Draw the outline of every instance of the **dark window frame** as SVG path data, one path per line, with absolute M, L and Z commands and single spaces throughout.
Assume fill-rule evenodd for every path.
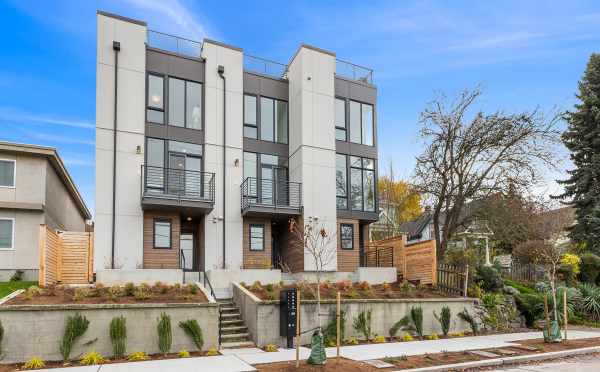
M 265 224 L 260 224 L 252 223 L 254 224 L 249 224 L 249 246 L 248 246 L 250 251 L 260 252 L 265 250 L 265 238 L 266 240 L 265 233 Z M 262 231 L 262 248 L 260 249 L 253 249 L 252 246 L 252 229 L 254 228 L 260 228 Z
M 362 211 L 372 213 L 376 212 L 378 207 L 377 188 L 377 184 L 376 159 L 371 158 L 352 155 L 348 155 L 349 169 L 349 176 L 350 190 L 351 190 L 352 186 L 351 177 L 352 169 L 360 170 L 361 178 L 360 188 L 361 190 L 361 208 L 359 209 L 353 207 L 352 192 L 350 191 L 350 198 L 348 205 L 348 209 L 355 211 Z M 374 191 L 373 210 L 365 210 L 365 198 L 364 194 L 365 174 L 367 172 L 373 172 L 373 183 Z M 353 166 L 351 163 L 350 156 L 353 156 L 360 159 L 360 166 Z M 373 161 L 373 168 L 367 168 L 364 166 L 365 162 L 365 159 Z
M 202 82 L 183 78 L 177 76 L 171 75 L 165 75 L 167 84 L 163 84 L 163 88 L 166 92 L 166 99 L 164 99 L 165 103 L 167 107 L 165 116 L 165 124 L 174 127 L 183 128 L 202 131 L 204 128 L 204 118 L 205 104 L 204 100 L 205 98 L 204 85 Z M 184 85 L 183 108 L 183 116 L 184 124 L 183 126 L 171 125 L 169 122 L 170 111 L 169 104 L 169 98 L 170 80 L 171 78 L 183 81 Z M 188 126 L 187 119 L 187 83 L 189 82 L 201 85 L 200 86 L 201 98 L 201 113 L 200 128 L 192 128 Z
M 166 120 L 167 93 L 166 82 L 169 79 L 165 79 L 168 75 L 152 72 L 147 72 L 146 77 L 146 89 L 145 100 L 146 102 L 145 119 L 146 122 L 160 125 L 167 125 Z M 149 105 L 149 88 L 150 76 L 158 77 L 162 79 L 162 99 L 163 105 L 162 109 L 157 108 Z M 161 112 L 163 116 L 162 122 L 158 122 L 149 120 L 148 115 L 148 110 L 159 112 Z
M 290 111 L 289 101 L 269 96 L 251 93 L 244 93 L 244 96 L 251 96 L 255 97 L 256 121 L 256 125 L 248 124 L 245 121 L 245 101 L 243 105 L 243 126 L 248 127 L 255 128 L 257 133 L 256 138 L 250 137 L 246 137 L 243 132 L 243 137 L 273 143 L 289 145 L 289 137 L 290 135 L 289 131 Z M 261 102 L 262 98 L 273 100 L 273 140 L 262 139 L 261 132 L 262 123 Z M 276 105 L 277 101 L 285 102 L 287 106 L 286 129 L 286 137 L 285 142 L 281 142 L 277 141 L 277 124 Z
M 352 99 L 346 99 L 346 109 L 347 141 L 352 143 L 359 144 L 372 147 L 376 146 L 375 125 L 375 105 L 371 103 L 365 102 L 360 101 Z M 350 117 L 350 102 L 354 102 L 359 104 L 360 131 L 360 142 L 355 142 L 351 140 L 351 136 Z M 371 106 L 372 118 L 371 127 L 371 131 L 373 143 L 369 144 L 364 143 L 363 122 L 363 105 Z
M 336 183 L 337 181 L 337 156 L 340 156 L 338 155 L 344 156 L 345 162 L 345 179 L 346 183 L 345 188 L 345 196 L 341 196 L 337 194 L 337 186 L 336 189 L 336 209 L 343 210 L 348 210 L 349 208 L 349 196 L 350 192 L 349 185 L 349 169 L 348 164 L 349 166 L 348 159 L 349 159 L 347 154 L 337 153 L 336 154 Z M 344 199 L 346 207 L 344 208 L 338 207 L 337 199 Z
M 259 122 L 260 124 L 259 117 L 260 117 L 259 110 L 258 102 L 260 97 L 256 94 L 244 93 L 243 110 L 243 128 L 248 127 L 256 129 L 256 137 L 246 137 L 244 131 L 242 134 L 244 138 L 259 139 L 260 135 L 259 128 Z M 255 101 L 255 124 L 246 123 L 246 110 L 245 97 L 248 96 L 254 97 Z
M 340 226 L 340 249 L 345 250 L 354 250 L 354 224 L 345 223 L 341 223 Z M 342 233 L 344 227 L 349 227 L 351 232 L 351 234 L 350 238 L 344 237 Z M 344 241 L 348 241 L 349 239 L 351 248 L 344 248 Z
M 153 231 L 152 229 L 153 237 L 153 249 L 172 249 L 173 247 L 173 235 L 172 230 L 173 228 L 172 219 L 168 218 L 154 218 L 153 221 Z M 156 244 L 156 223 L 158 222 L 163 222 L 163 223 L 167 222 L 169 225 L 169 246 L 167 247 L 158 247 Z
M 335 115 L 335 110 L 334 113 L 334 122 L 335 136 L 336 140 L 347 142 L 349 141 L 349 127 L 348 129 L 349 121 L 349 117 L 348 119 L 349 111 L 349 105 L 348 101 L 349 100 L 344 97 L 339 96 L 335 96 L 334 99 L 334 109 L 335 107 L 335 100 L 339 100 L 343 101 L 344 105 L 344 122 L 345 126 L 343 127 L 339 127 L 336 120 Z M 337 134 L 338 130 L 343 131 L 344 133 L 345 139 L 339 139 L 337 138 Z

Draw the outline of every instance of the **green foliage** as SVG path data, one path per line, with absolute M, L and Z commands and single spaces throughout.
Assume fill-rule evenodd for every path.
M 408 326 L 408 317 L 403 317 L 403 318 L 393 324 L 394 325 L 390 328 L 389 333 L 390 337 L 395 338 L 399 330 L 407 326 Z
M 146 284 L 142 283 L 142 284 L 134 289 L 133 294 L 136 300 L 144 300 L 148 299 L 152 297 L 152 292 L 150 287 Z
M 391 337 L 395 337 L 395 336 L 399 330 L 409 330 L 414 331 L 421 339 L 423 336 L 423 312 L 422 307 L 418 306 L 419 307 L 412 307 L 407 315 L 398 321 L 390 328 L 389 332 Z
M 480 285 L 483 290 L 487 292 L 493 292 L 501 290 L 503 288 L 504 284 L 499 271 L 495 268 L 491 266 L 485 266 L 485 265 L 477 268 L 475 275 L 475 281 L 481 283 Z
M 111 320 L 109 331 L 114 356 L 119 358 L 124 356 L 126 352 L 127 335 L 126 326 L 126 319 L 122 316 L 116 317 Z
M 134 284 L 130 282 L 129 282 L 124 285 L 125 294 L 128 296 L 133 296 L 134 294 L 135 288 L 136 288 Z
M 459 312 L 457 315 L 459 318 L 463 320 L 469 324 L 474 335 L 477 335 L 479 331 L 479 327 L 475 318 L 470 314 L 466 308 L 464 308 L 463 311 Z
M 105 361 L 102 355 L 94 351 L 85 354 L 80 361 L 81 366 L 82 365 L 95 365 L 103 363 Z
M 600 287 L 589 283 L 585 283 L 580 286 L 581 298 L 580 306 L 580 310 L 585 314 L 586 318 L 590 318 L 594 321 L 600 321 Z
M 337 341 L 337 325 L 336 312 L 332 310 L 329 323 L 326 326 L 323 331 L 325 345 L 329 345 L 331 342 L 335 345 Z M 340 309 L 340 340 L 344 340 L 345 334 L 346 311 Z
M 567 286 L 573 286 L 575 282 L 575 275 L 574 268 L 572 265 L 568 264 L 563 264 L 559 265 L 556 271 L 557 277 L 558 279 L 562 280 L 565 284 Z
M 439 322 L 444 336 L 447 336 L 449 332 L 451 321 L 451 312 L 449 307 L 447 306 L 443 306 L 441 312 L 441 314 L 438 318 L 438 316 L 434 310 L 434 316 L 438 322 Z
M 187 350 L 183 349 L 178 352 L 178 356 L 181 358 L 186 358 L 190 357 L 190 353 Z
M 203 344 L 204 343 L 202 331 L 198 323 L 195 319 L 190 319 L 186 321 L 180 321 L 179 326 L 193 341 L 198 350 L 202 350 Z
M 579 101 L 572 110 L 563 115 L 569 126 L 562 136 L 563 143 L 569 150 L 574 169 L 569 171 L 569 179 L 560 182 L 564 187 L 564 193 L 558 197 L 570 200 L 570 204 L 575 208 L 575 223 L 570 229 L 570 236 L 576 242 L 585 244 L 587 250 L 594 253 L 599 254 L 600 250 L 600 194 L 597 190 L 597 186 L 600 179 L 600 147 L 597 142 L 600 137 L 600 128 L 598 124 L 600 108 L 600 54 L 593 53 L 590 57 L 585 73 L 579 83 L 579 91 L 576 95 Z
M 600 257 L 592 253 L 585 253 L 581 255 L 580 273 L 580 277 L 583 282 L 592 284 L 596 284 L 598 279 L 600 275 Z
M 150 359 L 146 352 L 141 351 L 137 351 L 128 356 L 128 361 L 141 361 Z
M 482 320 L 485 327 L 494 330 L 494 331 L 510 329 L 510 322 L 518 316 L 517 310 L 510 301 L 506 301 L 506 298 L 501 293 L 485 293 L 482 297 L 482 302 L 484 311 L 479 314 L 480 319 Z
M 62 340 L 59 347 L 61 353 L 63 357 L 63 361 L 68 361 L 72 347 L 77 338 L 81 337 L 87 330 L 89 325 L 89 321 L 83 316 L 78 313 L 67 318 L 66 326 Z
M 505 285 L 512 287 L 518 290 L 520 293 L 525 294 L 533 294 L 537 293 L 536 290 L 521 283 L 507 279 L 505 279 L 504 282 Z
M 42 359 L 37 357 L 33 357 L 24 364 L 23 369 L 29 370 L 34 369 L 40 369 L 45 367 L 45 363 Z
M 366 340 L 370 340 L 372 332 L 371 331 L 371 322 L 372 310 L 362 311 L 353 321 L 353 326 L 354 330 L 363 334 Z
M 558 320 L 559 324 L 562 324 L 564 311 L 563 308 L 563 294 L 566 290 L 567 298 L 567 312 L 569 319 L 575 315 L 575 310 L 580 306 L 582 299 L 582 295 L 580 291 L 576 288 L 568 287 L 563 286 L 556 289 L 557 308 Z M 548 292 L 549 311 L 553 313 L 554 305 L 553 300 L 551 292 Z
M 164 354 L 166 354 L 170 351 L 172 343 L 172 338 L 171 321 L 170 316 L 163 312 L 158 319 L 157 329 L 159 340 L 159 350 Z
M 273 292 L 274 288 L 273 284 L 270 283 L 265 286 L 265 290 L 269 292 Z
M 10 279 L 10 282 L 18 282 L 22 281 L 24 273 L 24 271 L 22 270 L 16 270 L 13 274 Z
M 543 296 L 539 294 L 535 293 L 522 293 L 514 297 L 518 309 L 525 319 L 526 327 L 533 327 L 536 321 L 542 318 L 543 314 Z

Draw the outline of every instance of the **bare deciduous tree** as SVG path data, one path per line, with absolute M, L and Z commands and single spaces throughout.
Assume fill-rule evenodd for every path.
M 519 189 L 527 189 L 540 179 L 542 166 L 554 167 L 554 145 L 558 143 L 559 133 L 555 127 L 557 117 L 547 120 L 538 110 L 508 115 L 500 110 L 487 115 L 480 111 L 475 113 L 471 119 L 466 118 L 475 101 L 482 94 L 479 88 L 472 90 L 466 90 L 447 108 L 444 96 L 432 102 L 421 114 L 421 126 L 420 135 L 424 142 L 425 150 L 417 159 L 415 171 L 415 183 L 420 191 L 429 199 L 432 205 L 434 227 L 439 257 L 443 256 L 448 240 L 460 226 L 468 222 L 469 216 L 465 211 L 466 205 L 473 200 L 484 199 L 496 192 L 505 192 L 511 187 Z

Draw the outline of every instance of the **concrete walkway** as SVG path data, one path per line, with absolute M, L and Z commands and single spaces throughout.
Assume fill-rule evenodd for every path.
M 555 361 L 551 362 L 527 365 L 516 366 L 508 368 L 497 369 L 490 372 L 544 372 L 548 371 L 559 372 L 595 372 L 600 371 L 600 356 L 596 355 L 591 356 L 587 355 L 588 356 L 582 356 L 567 360 L 557 362 Z

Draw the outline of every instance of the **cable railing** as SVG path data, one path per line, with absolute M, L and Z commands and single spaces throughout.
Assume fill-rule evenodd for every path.
M 349 79 L 366 83 L 373 84 L 373 70 L 369 68 L 351 63 L 343 60 L 336 59 L 336 75 Z
M 152 30 L 147 30 L 147 45 L 151 47 L 191 57 L 200 58 L 202 47 L 202 43 L 200 42 L 180 37 Z
M 142 175 L 143 197 L 155 197 L 182 200 L 214 202 L 215 196 L 215 177 L 214 173 L 187 170 L 152 166 L 146 166 L 142 165 Z
M 282 79 L 287 79 L 287 70 L 288 66 L 284 64 L 270 60 L 246 54 L 244 54 L 244 70 L 246 71 L 253 72 Z
M 241 186 L 241 201 L 242 211 L 252 206 L 279 208 L 291 208 L 300 209 L 302 205 L 301 202 L 301 183 L 270 179 L 262 179 L 249 177 L 244 180 Z

